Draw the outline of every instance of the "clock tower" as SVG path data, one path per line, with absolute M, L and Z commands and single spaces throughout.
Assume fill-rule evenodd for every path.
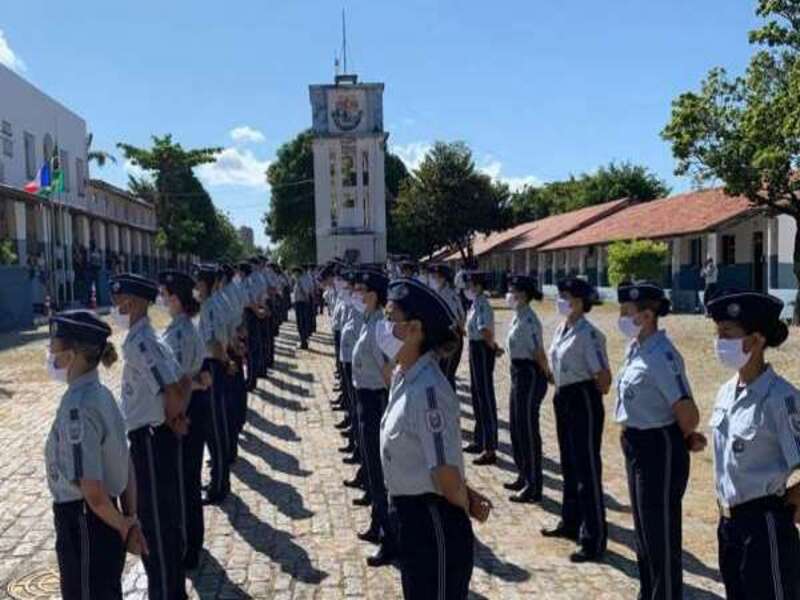
M 310 85 L 310 95 L 313 117 L 313 135 L 315 210 L 315 228 L 317 252 L 317 263 L 321 264 L 335 257 L 358 263 L 383 263 L 386 259 L 386 209 L 384 163 L 385 144 L 389 134 L 383 131 L 383 83 L 359 83 L 356 75 L 337 75 L 334 84 Z

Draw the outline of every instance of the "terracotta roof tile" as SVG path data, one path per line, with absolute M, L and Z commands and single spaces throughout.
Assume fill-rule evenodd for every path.
M 532 221 L 521 224 L 509 229 L 485 235 L 481 234 L 476 237 L 473 242 L 473 256 L 477 258 L 518 237 L 522 235 L 531 229 L 536 226 L 536 222 Z M 455 260 L 460 258 L 460 253 L 456 251 L 440 258 L 440 260 L 449 261 Z
M 588 225 L 605 216 L 623 210 L 631 201 L 627 199 L 620 199 L 566 213 L 550 216 L 532 223 L 533 227 L 522 235 L 515 238 L 502 249 L 512 251 L 538 248 L 542 245 L 569 234 L 579 228 Z
M 747 198 L 727 196 L 721 188 L 689 193 L 644 203 L 634 204 L 561 238 L 548 243 L 540 250 L 553 250 L 579 247 L 606 243 L 614 241 L 647 238 L 662 238 L 703 232 L 729 220 L 747 213 L 752 208 Z

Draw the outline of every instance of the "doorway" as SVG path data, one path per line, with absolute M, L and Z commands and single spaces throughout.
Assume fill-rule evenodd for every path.
M 753 232 L 753 290 L 761 292 L 765 291 L 765 268 L 764 245 L 764 235 L 762 231 Z

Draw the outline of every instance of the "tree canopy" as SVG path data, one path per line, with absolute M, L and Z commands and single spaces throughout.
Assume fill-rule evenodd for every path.
M 420 165 L 402 185 L 392 213 L 394 230 L 389 234 L 397 238 L 391 241 L 392 246 L 415 256 L 428 255 L 445 244 L 459 251 L 465 260 L 471 253 L 471 240 L 476 233 L 488 233 L 502 228 L 507 225 L 506 218 L 510 193 L 506 185 L 492 181 L 490 177 L 477 170 L 470 149 L 462 142 L 445 143 L 440 141 L 435 143 Z
M 800 222 L 800 180 L 796 173 L 800 159 L 800 32 L 800 0 L 758 0 L 756 14 L 766 21 L 763 26 L 749 33 L 750 42 L 758 47 L 743 75 L 732 77 L 722 68 L 712 69 L 697 91 L 684 93 L 673 101 L 671 120 L 661 135 L 671 143 L 677 163 L 676 174 L 690 174 L 700 183 L 723 182 L 727 194 L 747 197 L 754 205 L 766 207 L 777 213 L 785 213 Z M 800 283 L 800 227 L 798 227 L 794 251 L 794 272 Z M 800 317 L 800 295 L 795 307 L 795 321 Z
M 585 173 L 577 177 L 571 176 L 568 180 L 551 182 L 539 187 L 527 186 L 512 195 L 510 219 L 513 225 L 622 198 L 629 198 L 639 201 L 646 201 L 664 197 L 670 193 L 669 187 L 646 167 L 625 162 L 619 164 L 612 162 L 608 165 L 601 167 L 594 173 Z
M 203 148 L 186 150 L 168 134 L 162 137 L 154 136 L 152 148 L 141 148 L 122 143 L 118 144 L 126 159 L 148 172 L 148 177 L 129 177 L 129 191 L 153 202 L 156 208 L 159 229 L 156 239 L 157 243 L 174 253 L 193 254 L 207 260 L 237 260 L 242 252 L 242 247 L 228 218 L 216 209 L 210 196 L 193 172 L 195 166 L 214 162 L 221 148 Z

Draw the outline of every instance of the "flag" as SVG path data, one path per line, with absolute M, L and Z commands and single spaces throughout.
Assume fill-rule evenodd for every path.
M 35 179 L 27 183 L 24 187 L 24 192 L 45 196 L 49 195 L 51 187 L 51 175 L 50 164 L 46 161 L 40 168 Z
M 61 168 L 58 147 L 56 142 L 53 152 L 51 161 L 52 177 L 51 189 L 52 193 L 62 193 L 65 191 L 64 184 L 64 175 Z

